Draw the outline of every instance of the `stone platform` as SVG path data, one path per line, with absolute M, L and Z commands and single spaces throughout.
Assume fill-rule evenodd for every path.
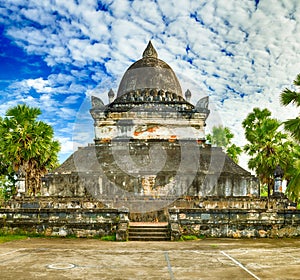
M 264 237 L 291 237 L 300 236 L 300 211 L 292 207 L 286 199 L 248 198 L 244 197 L 218 198 L 181 197 L 170 204 L 151 212 L 131 212 L 125 207 L 108 207 L 104 202 L 89 198 L 61 198 L 41 197 L 37 198 L 18 198 L 0 208 L 0 229 L 10 232 L 20 232 L 37 233 L 52 236 L 60 236 L 73 235 L 79 237 L 86 237 L 116 235 L 117 240 L 128 240 L 128 226 L 130 222 L 163 222 L 167 224 L 173 240 L 177 240 L 183 235 L 188 235 L 218 237 L 245 237 L 249 238 Z M 135 200 L 135 203 L 149 203 L 149 200 Z

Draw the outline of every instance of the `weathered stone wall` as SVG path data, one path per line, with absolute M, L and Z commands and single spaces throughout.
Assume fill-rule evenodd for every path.
M 210 196 L 228 197 L 233 196 L 259 196 L 259 186 L 257 180 L 248 172 L 237 165 L 219 148 L 202 147 L 194 142 L 177 142 L 171 143 L 167 141 L 155 142 L 122 141 L 113 143 L 104 143 L 94 146 L 89 146 L 78 150 L 53 174 L 44 177 L 44 188 L 42 188 L 42 195 L 59 196 L 91 196 L 99 198 L 106 196 L 123 198 L 129 195 L 176 196 L 186 195 L 203 197 Z
M 52 196 L 54 197 L 44 196 L 38 197 L 16 197 L 13 199 L 6 202 L 1 205 L 2 208 L 15 209 L 31 209 L 33 208 L 38 209 L 42 208 L 51 209 L 96 209 L 107 208 L 101 201 L 93 199 L 89 197 L 76 196 L 70 197 Z
M 148 176 L 146 175 L 138 177 L 123 176 L 115 172 L 112 178 L 108 178 L 107 175 L 86 173 L 73 173 L 71 174 L 53 174 L 47 178 L 47 182 L 42 189 L 42 195 L 70 197 L 75 196 L 91 196 L 99 198 L 106 195 L 113 197 L 117 195 L 121 197 L 128 192 L 133 194 L 146 195 L 175 196 L 187 195 L 194 196 L 218 196 L 222 197 L 237 196 L 258 196 L 258 190 L 257 183 L 250 177 L 246 178 L 242 178 L 226 176 L 219 176 L 216 182 L 210 184 L 210 177 L 200 173 L 196 175 L 193 181 L 189 185 L 189 176 L 183 176 L 177 178 L 177 182 L 172 181 L 175 176 L 162 173 L 157 176 Z M 157 187 L 154 185 L 156 181 Z
M 3 231 L 19 233 L 17 232 L 34 233 L 50 236 L 59 236 L 64 237 L 68 235 L 73 235 L 77 237 L 99 237 L 116 234 L 116 240 L 127 240 L 128 234 L 127 230 L 128 226 L 128 210 L 124 209 L 119 210 L 115 209 L 71 208 L 31 208 L 28 203 L 25 208 L 0 208 L 0 227 Z M 32 202 L 31 206 L 35 206 L 39 202 Z
M 178 240 L 181 235 L 191 235 L 213 237 L 253 238 L 260 237 L 293 237 L 300 236 L 300 210 L 277 210 L 255 209 L 251 210 L 247 209 L 179 209 L 174 208 L 169 209 L 170 219 L 171 235 L 173 240 Z
M 282 198 L 254 197 L 245 196 L 237 197 L 201 197 L 184 196 L 179 198 L 170 205 L 170 207 L 182 208 L 186 208 L 188 209 L 192 208 L 211 209 L 243 209 L 250 210 L 255 209 L 278 210 L 291 209 L 295 210 L 295 205 L 286 198 Z
M 259 237 L 289 237 L 300 236 L 300 211 L 292 208 L 287 199 L 279 199 L 236 197 L 220 198 L 214 197 L 198 198 L 186 196 L 176 200 L 156 211 L 140 213 L 131 213 L 125 208 L 114 209 L 105 207 L 101 201 L 79 197 L 67 198 L 57 197 L 21 198 L 14 199 L 0 208 L 0 228 L 5 231 L 12 232 L 18 232 L 39 233 L 48 236 L 59 236 L 74 235 L 78 237 L 106 236 L 116 234 L 117 240 L 128 240 L 128 227 L 129 221 L 153 222 L 160 221 L 169 221 L 172 239 L 177 240 L 182 235 L 195 235 L 199 236 L 244 238 Z M 136 200 L 131 202 L 141 205 L 152 202 L 149 200 Z

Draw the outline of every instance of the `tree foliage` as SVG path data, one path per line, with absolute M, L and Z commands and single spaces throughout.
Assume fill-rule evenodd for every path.
M 2 137 L 0 140 L 0 156 L 3 162 L 3 168 L 2 172 L 6 175 L 11 174 L 14 172 L 25 178 L 25 187 L 27 194 L 32 195 L 39 193 L 41 185 L 41 178 L 50 170 L 56 167 L 58 164 L 57 154 L 60 149 L 60 146 L 58 141 L 53 140 L 54 133 L 52 127 L 45 123 L 36 119 L 41 113 L 40 108 L 31 108 L 24 104 L 22 104 L 9 109 L 8 109 L 4 118 L 0 120 L 0 132 Z
M 293 168 L 290 169 L 290 175 L 291 179 L 289 182 L 287 189 L 287 193 L 290 199 L 295 200 L 293 201 L 298 201 L 300 197 L 300 159 L 299 155 L 297 159 L 294 163 Z M 280 97 L 282 105 L 286 106 L 290 104 L 300 107 L 300 93 L 286 88 L 282 92 Z M 298 143 L 300 142 L 300 117 L 298 116 L 293 119 L 290 119 L 284 122 L 284 126 L 287 131 L 291 133 L 291 134 Z M 296 87 L 300 86 L 300 75 L 299 73 L 293 83 Z
M 254 108 L 252 113 L 248 115 L 242 124 L 245 130 L 245 136 L 248 142 L 244 147 L 244 151 L 251 157 L 248 163 L 248 167 L 256 172 L 256 174 L 260 180 L 261 184 L 266 184 L 268 187 L 268 194 L 270 194 L 274 184 L 274 170 L 278 164 L 282 167 L 287 177 L 290 176 L 291 170 L 293 163 L 299 154 L 299 146 L 289 138 L 287 134 L 280 131 L 281 122 L 271 117 L 271 112 L 267 109 Z
M 226 127 L 224 127 L 220 125 L 221 126 L 214 126 L 212 129 L 212 134 L 208 134 L 207 136 L 207 140 L 211 142 L 211 144 L 221 148 L 225 150 L 225 151 L 228 155 L 234 162 L 238 163 L 238 158 L 242 151 L 242 149 L 236 145 L 231 143 L 232 138 L 233 139 L 234 135 L 235 134 L 231 133 L 230 129 Z
M 285 106 L 289 105 L 290 104 L 296 105 L 298 108 L 300 105 L 300 93 L 295 91 L 289 90 L 291 89 L 285 88 L 281 94 L 281 104 Z M 298 141 L 300 141 L 300 119 L 298 115 L 295 119 L 290 119 L 284 122 L 285 129 L 290 132 L 293 137 Z M 299 74 L 294 81 L 294 85 L 296 86 L 300 86 L 300 74 Z
M 16 190 L 17 176 L 15 175 L 0 175 L 0 205 L 1 207 L 1 203 L 11 198 L 16 194 Z
M 296 160 L 294 164 L 294 168 L 292 170 L 291 168 L 290 175 L 291 179 L 290 180 L 286 191 L 288 196 L 292 201 L 299 202 L 300 194 L 300 160 Z

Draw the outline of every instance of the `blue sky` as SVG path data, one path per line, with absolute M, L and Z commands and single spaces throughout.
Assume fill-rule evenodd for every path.
M 291 106 L 287 108 L 280 107 L 279 96 L 284 87 L 292 87 L 292 82 L 300 71 L 300 4 L 299 0 L 265 1 L 237 0 L 185 1 L 146 0 L 134 1 L 119 0 L 113 1 L 81 0 L 0 0 L 0 115 L 4 115 L 7 109 L 19 103 L 40 107 L 43 113 L 41 119 L 54 126 L 56 138 L 62 143 L 61 162 L 77 147 L 93 142 L 93 124 L 89 112 L 91 95 L 95 95 L 108 102 L 107 93 L 111 87 L 116 92 L 123 74 L 132 63 L 140 58 L 150 38 L 158 53 L 159 58 L 167 62 L 173 69 L 177 75 L 184 91 L 189 88 L 192 93 L 192 103 L 206 95 L 210 95 L 210 107 L 212 112 L 208 120 L 207 133 L 214 124 L 222 124 L 230 128 L 235 135 L 235 142 L 241 146 L 245 143 L 241 123 L 253 107 L 267 108 L 281 121 L 297 115 L 297 110 Z

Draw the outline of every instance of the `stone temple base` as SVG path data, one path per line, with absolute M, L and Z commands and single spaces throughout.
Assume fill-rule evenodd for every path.
M 291 237 L 300 236 L 300 211 L 295 209 L 286 199 L 248 198 L 244 197 L 216 198 L 182 197 L 154 211 L 142 212 L 131 212 L 125 207 L 109 207 L 104 200 L 98 201 L 91 198 L 76 198 L 41 197 L 37 198 L 18 198 L 7 203 L 0 208 L 0 224 L 1 230 L 6 232 L 42 234 L 48 236 L 63 236 L 71 235 L 79 237 L 98 237 L 110 235 L 115 235 L 117 240 L 127 240 L 129 222 L 168 222 L 172 240 L 177 240 L 183 235 L 189 235 L 215 237 L 252 238 L 261 237 Z M 131 201 L 142 205 L 151 202 L 146 200 Z

